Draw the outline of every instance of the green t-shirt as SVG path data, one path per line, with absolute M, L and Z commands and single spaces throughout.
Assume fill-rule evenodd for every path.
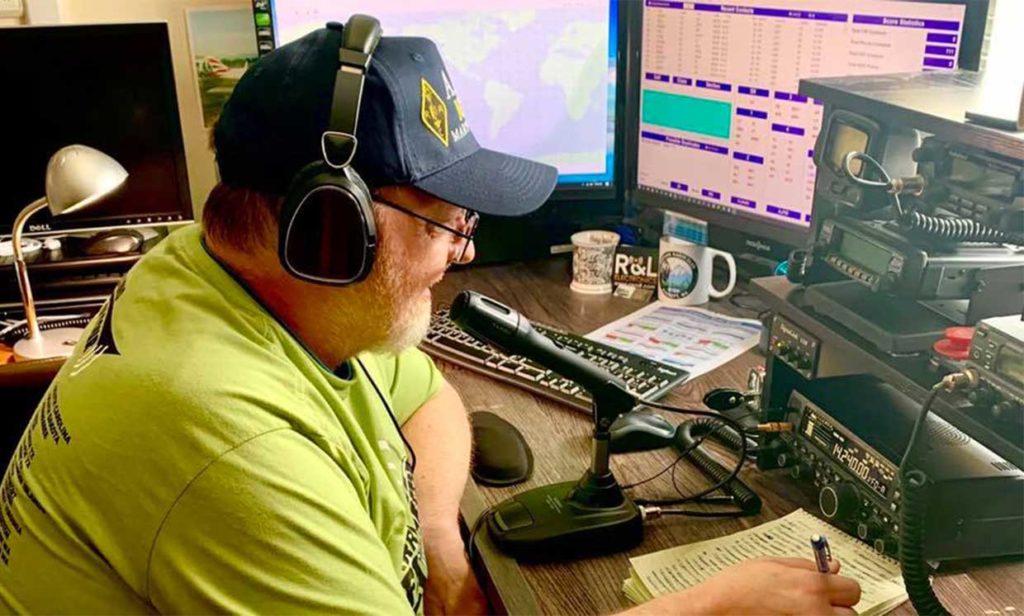
M 415 348 L 398 355 L 364 354 L 348 364 L 351 378 L 340 378 L 320 363 L 204 250 L 198 226 L 176 231 L 139 263 L 94 321 L 40 404 L 7 470 L 0 493 L 0 611 L 44 613 L 231 612 L 316 612 L 393 614 L 422 612 L 426 568 L 407 452 L 381 395 L 402 423 L 439 390 L 443 380 L 431 360 Z

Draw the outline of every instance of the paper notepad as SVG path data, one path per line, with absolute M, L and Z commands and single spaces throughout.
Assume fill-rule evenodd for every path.
M 639 604 L 661 595 L 688 588 L 701 583 L 729 566 L 759 557 L 789 557 L 812 558 L 809 537 L 815 533 L 827 536 L 833 557 L 841 560 L 842 574 L 857 580 L 862 587 L 862 597 L 854 609 L 861 615 L 884 614 L 904 602 L 907 598 L 898 562 L 877 552 L 864 544 L 801 509 L 784 517 L 726 537 L 677 547 L 630 559 L 631 577 L 624 582 L 623 589 L 629 600 Z

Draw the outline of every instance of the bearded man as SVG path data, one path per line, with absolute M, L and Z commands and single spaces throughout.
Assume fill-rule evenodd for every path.
M 318 258 L 371 253 L 368 236 L 331 223 L 344 220 L 373 227 L 372 267 L 350 285 L 325 284 L 298 271 L 281 246 L 282 213 L 304 167 L 330 155 L 325 146 L 336 96 L 343 28 L 333 24 L 265 56 L 239 81 L 213 135 L 222 182 L 209 195 L 200 224 L 176 231 L 140 260 L 97 317 L 41 402 L 9 466 L 1 492 L 0 607 L 9 612 L 56 613 L 482 613 L 488 608 L 466 558 L 458 521 L 458 506 L 468 473 L 471 445 L 465 408 L 428 357 L 415 348 L 430 323 L 431 291 L 450 265 L 472 261 L 477 212 L 518 216 L 545 202 L 556 182 L 556 169 L 480 148 L 470 132 L 436 47 L 424 38 L 384 38 L 367 62 L 353 167 L 365 183 L 369 214 L 361 220 L 347 212 L 324 212 L 324 225 L 288 226 L 299 252 L 311 242 Z M 709 584 L 638 609 L 726 609 L 789 607 L 804 612 L 857 601 L 840 576 L 822 576 L 803 563 L 753 563 Z

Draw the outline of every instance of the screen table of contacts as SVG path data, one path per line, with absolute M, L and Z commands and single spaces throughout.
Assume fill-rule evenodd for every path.
M 956 66 L 964 18 L 963 5 L 873 0 L 851 3 L 838 0 L 736 0 L 731 4 L 646 0 L 644 5 L 641 74 L 641 115 L 638 178 L 640 188 L 678 197 L 688 197 L 719 208 L 735 208 L 798 225 L 806 225 L 810 219 L 815 170 L 812 156 L 824 113 L 821 103 L 797 93 L 799 80 L 809 77 L 945 70 Z

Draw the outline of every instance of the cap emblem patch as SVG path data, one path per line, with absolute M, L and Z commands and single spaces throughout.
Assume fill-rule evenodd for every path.
M 446 148 L 449 144 L 448 131 L 448 111 L 445 103 L 425 78 L 421 77 L 421 120 L 430 133 L 436 137 Z

